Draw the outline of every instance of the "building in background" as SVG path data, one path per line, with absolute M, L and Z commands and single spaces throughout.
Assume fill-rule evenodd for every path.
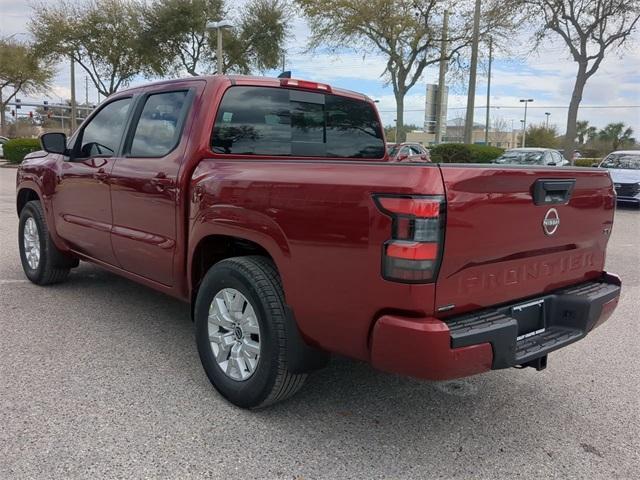
M 518 147 L 521 132 L 517 130 L 500 129 L 490 128 L 488 137 L 489 145 L 506 149 Z M 444 134 L 442 136 L 442 143 L 464 143 L 464 118 L 456 118 L 448 120 Z M 435 138 L 435 132 L 421 131 L 412 131 L 407 133 L 406 141 L 420 143 L 426 146 L 434 144 Z M 483 124 L 474 123 L 472 134 L 472 143 L 477 144 L 485 144 L 485 129 Z

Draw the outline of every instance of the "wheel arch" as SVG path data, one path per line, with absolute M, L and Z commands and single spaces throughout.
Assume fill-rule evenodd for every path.
M 16 206 L 18 217 L 26 204 L 30 201 L 36 200 L 41 201 L 40 195 L 35 189 L 28 186 L 26 186 L 19 189 L 16 198 Z
M 254 241 L 233 235 L 209 234 L 200 238 L 191 255 L 189 261 L 189 283 L 192 301 L 195 298 L 200 282 L 208 270 L 215 264 L 227 258 L 240 256 L 257 255 L 263 256 L 269 258 L 274 264 L 279 274 L 280 272 L 277 263 L 274 258 L 266 248 Z

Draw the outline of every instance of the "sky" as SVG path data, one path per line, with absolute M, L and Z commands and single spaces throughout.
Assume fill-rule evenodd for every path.
M 550 112 L 549 123 L 557 126 L 560 133 L 564 132 L 567 112 L 577 66 L 570 58 L 564 45 L 548 41 L 533 53 L 511 56 L 498 52 L 494 59 L 491 83 L 490 109 L 491 125 L 497 121 L 511 128 L 519 128 L 524 113 L 520 98 L 532 98 L 527 115 L 527 124 L 539 124 L 545 122 L 545 112 Z M 314 54 L 304 53 L 309 35 L 309 28 L 303 18 L 295 18 L 287 41 L 286 70 L 292 70 L 292 77 L 313 80 L 361 92 L 379 101 L 378 105 L 384 125 L 392 125 L 396 117 L 393 91 L 382 75 L 386 61 L 373 51 L 343 51 L 338 55 L 320 52 Z M 634 129 L 636 138 L 640 138 L 640 32 L 637 31 L 622 51 L 609 55 L 603 62 L 598 71 L 587 83 L 578 117 L 599 128 L 611 122 L 623 122 Z M 31 10 L 30 0 L 0 0 L 0 36 L 14 35 L 23 41 L 29 38 L 27 25 Z M 423 77 L 405 97 L 405 123 L 423 125 L 426 83 L 437 83 L 437 68 L 426 69 Z M 51 102 L 57 102 L 70 96 L 70 76 L 68 63 L 60 63 L 51 93 L 47 96 Z M 460 83 L 450 85 L 448 120 L 465 116 L 467 86 Z M 475 122 L 485 124 L 485 111 L 486 95 L 487 80 L 486 69 L 480 69 L 477 81 L 475 104 Z M 85 73 L 76 67 L 76 94 L 78 101 L 85 101 Z M 98 101 L 96 90 L 90 85 L 88 92 L 89 102 Z M 150 81 L 139 77 L 132 86 Z M 526 44 L 524 36 L 513 43 Z M 276 71 L 265 74 L 277 75 Z

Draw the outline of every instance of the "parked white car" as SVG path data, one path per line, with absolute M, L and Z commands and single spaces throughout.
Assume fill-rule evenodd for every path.
M 0 136 L 0 158 L 4 158 L 3 146 L 9 139 L 6 137 Z

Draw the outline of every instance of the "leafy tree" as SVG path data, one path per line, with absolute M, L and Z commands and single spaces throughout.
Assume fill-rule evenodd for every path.
M 142 72 L 149 69 L 149 65 L 155 57 L 156 51 L 147 48 L 141 37 L 143 30 L 142 14 L 143 4 L 136 0 L 89 0 L 79 3 L 63 0 L 58 3 L 39 3 L 34 6 L 29 28 L 36 40 L 36 45 L 39 51 L 57 58 L 63 57 L 72 58 L 84 69 L 100 94 L 107 96 L 130 83 L 131 80 Z
M 396 142 L 396 129 L 395 125 L 389 125 L 384 127 L 385 138 L 387 142 Z M 411 131 L 418 130 L 422 130 L 422 128 L 417 125 L 412 124 L 402 125 L 402 131 L 398 131 L 398 137 L 405 138 L 406 140 L 406 134 Z
M 17 93 L 31 94 L 49 89 L 54 72 L 49 61 L 38 56 L 31 45 L 18 42 L 10 38 L 0 38 L 0 130 L 4 133 L 6 129 L 6 110 L 8 103 L 15 99 Z
M 575 145 L 577 114 L 587 80 L 596 73 L 607 53 L 619 49 L 636 29 L 640 16 L 640 2 L 636 0 L 523 0 L 532 7 L 532 18 L 542 18 L 542 24 L 535 34 L 539 41 L 551 33 L 560 38 L 566 45 L 573 59 L 578 65 L 573 91 L 569 107 L 564 145 L 565 153 L 569 157 Z
M 578 143 L 583 146 L 586 142 L 591 140 L 597 136 L 597 128 L 589 125 L 589 121 L 577 121 L 576 126 Z
M 525 140 L 525 146 L 527 147 L 558 148 L 558 134 L 555 126 L 551 126 L 548 128 L 543 124 L 541 125 L 532 125 L 527 128 L 527 132 Z
M 396 103 L 399 140 L 403 140 L 403 122 L 404 100 L 407 93 L 421 78 L 425 68 L 440 61 L 440 45 L 442 37 L 442 15 L 449 2 L 442 0 L 295 0 L 309 20 L 311 28 L 310 48 L 315 50 L 325 45 L 335 52 L 349 47 L 369 54 L 372 50 L 385 57 L 386 67 L 382 73 L 393 88 Z M 444 56 L 450 61 L 459 60 L 463 52 L 471 43 L 473 2 L 466 1 L 457 3 L 450 16 L 448 37 L 449 49 Z M 510 28 L 513 17 L 511 8 L 503 2 L 488 0 L 483 14 L 481 33 L 484 37 L 489 31 L 497 43 Z
M 150 63 L 151 69 L 157 75 L 180 74 L 185 71 L 192 75 L 210 72 L 217 68 L 216 53 L 216 34 L 206 30 L 207 21 L 215 21 L 228 17 L 228 9 L 224 0 L 158 0 L 147 5 L 143 10 L 144 28 L 143 41 L 147 50 L 153 50 L 157 53 Z M 284 0 L 253 0 L 242 9 L 238 18 L 233 19 L 236 27 L 231 30 L 223 30 L 224 60 L 225 71 L 248 73 L 253 69 L 262 70 L 277 67 L 283 54 L 284 42 L 288 30 L 289 14 Z
M 599 139 L 610 145 L 613 151 L 617 150 L 626 145 L 631 145 L 635 144 L 635 140 L 632 136 L 634 131 L 629 127 L 625 128 L 624 123 L 620 122 L 618 123 L 611 123 L 605 126 L 598 134 Z

